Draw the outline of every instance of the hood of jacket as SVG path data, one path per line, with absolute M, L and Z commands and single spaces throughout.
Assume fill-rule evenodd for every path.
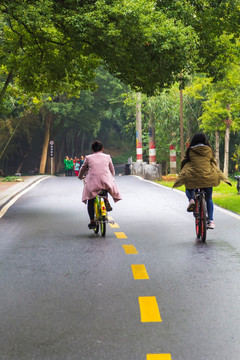
M 191 153 L 193 153 L 199 156 L 208 157 L 212 158 L 213 157 L 213 153 L 211 148 L 208 146 L 200 144 L 201 145 L 194 146 L 190 148 L 189 155 L 189 157 Z

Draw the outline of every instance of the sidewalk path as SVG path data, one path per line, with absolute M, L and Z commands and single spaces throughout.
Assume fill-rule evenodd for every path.
M 41 179 L 49 177 L 51 175 L 38 175 L 34 176 L 30 176 L 21 178 L 25 181 L 19 182 L 0 182 L 0 209 L 14 197 L 33 184 Z

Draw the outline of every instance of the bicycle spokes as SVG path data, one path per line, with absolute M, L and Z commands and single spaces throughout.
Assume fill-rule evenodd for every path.
M 103 198 L 102 195 L 97 195 L 94 201 L 95 220 L 97 225 L 94 231 L 97 235 L 100 229 L 102 237 L 103 236 L 105 236 L 106 232 L 106 224 L 108 221 L 105 203 Z
M 203 191 L 200 190 L 195 193 L 195 205 L 196 203 L 194 215 L 195 217 L 195 222 L 196 232 L 197 238 L 201 238 L 204 243 L 206 239 L 207 222 L 206 215 L 206 203 L 205 196 Z

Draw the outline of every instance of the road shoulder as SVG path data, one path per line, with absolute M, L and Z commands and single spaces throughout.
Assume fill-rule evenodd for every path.
M 24 177 L 24 181 L 15 183 L 15 182 L 4 183 L 0 183 L 0 209 L 3 207 L 11 200 L 17 195 L 29 187 L 33 184 L 43 179 L 51 177 L 50 175 L 38 175 L 34 176 Z

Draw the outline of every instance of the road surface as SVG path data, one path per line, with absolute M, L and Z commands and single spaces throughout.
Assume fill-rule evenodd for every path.
M 114 205 L 112 215 L 116 227 L 107 226 L 107 233 L 105 239 L 95 235 L 87 228 L 88 218 L 86 206 L 81 202 L 82 182 L 73 177 L 55 177 L 44 180 L 16 201 L 9 209 L 0 221 L 0 360 L 194 360 L 240 360 L 240 217 L 215 207 L 215 217 L 216 229 L 208 231 L 206 244 L 196 241 L 193 216 L 186 212 L 187 202 L 184 194 L 132 176 L 115 177 L 124 199 Z

